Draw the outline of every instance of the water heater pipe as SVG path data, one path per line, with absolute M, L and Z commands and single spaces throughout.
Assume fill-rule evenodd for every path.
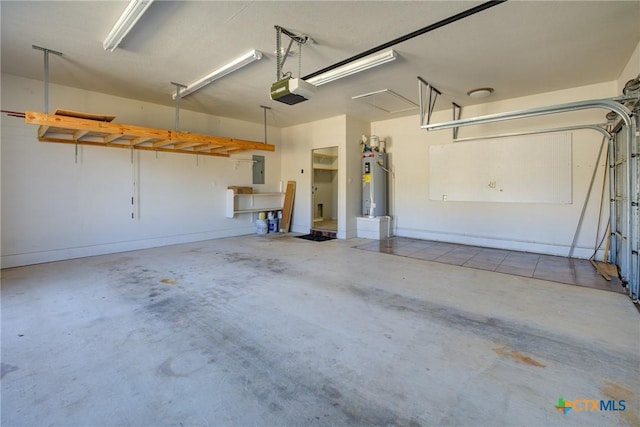
M 370 180 L 369 184 L 370 192 L 370 205 L 368 218 L 375 218 L 375 212 L 374 191 L 374 179 L 371 179 L 371 173 L 369 174 Z

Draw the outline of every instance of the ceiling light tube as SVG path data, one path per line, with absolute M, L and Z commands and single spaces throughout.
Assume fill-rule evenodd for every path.
M 243 67 L 262 58 L 262 52 L 254 49 L 226 64 L 198 80 L 188 85 L 180 91 L 180 98 L 184 97 L 196 91 L 218 79 Z M 177 94 L 172 94 L 174 101 Z
M 385 52 L 352 62 L 309 79 L 306 81 L 316 86 L 319 86 L 372 68 L 392 61 L 397 58 L 396 52 L 393 49 Z
M 129 4 L 121 15 L 103 43 L 104 50 L 114 51 L 124 38 L 130 31 L 145 12 L 154 0 L 131 0 Z

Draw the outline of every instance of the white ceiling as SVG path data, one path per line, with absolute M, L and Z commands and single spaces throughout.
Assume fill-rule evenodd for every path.
M 124 1 L 1 1 L 1 72 L 43 80 L 43 53 L 31 48 L 34 44 L 64 53 L 64 57 L 50 56 L 50 82 L 172 106 L 173 82 L 188 84 L 253 48 L 264 52 L 263 58 L 181 100 L 181 108 L 261 123 L 264 115 L 260 105 L 270 106 L 269 125 L 286 126 L 347 113 L 370 121 L 396 117 L 364 103 L 350 100 L 352 96 L 388 88 L 417 103 L 417 75 L 422 77 L 464 106 L 476 102 L 465 95 L 470 89 L 487 86 L 495 88 L 492 101 L 617 79 L 640 39 L 640 1 L 516 1 L 512 0 L 393 47 L 400 58 L 391 63 L 320 87 L 313 99 L 291 106 L 269 100 L 269 90 L 276 77 L 274 24 L 311 36 L 315 42 L 304 45 L 302 55 L 303 76 L 475 6 L 483 2 L 457 1 L 300 1 L 155 1 L 115 52 L 103 51 L 102 42 L 128 3 Z M 298 76 L 298 57 L 288 58 L 284 68 Z M 72 108 L 50 100 L 51 108 Z M 448 99 L 437 105 L 449 109 Z M 118 112 L 99 111 L 104 115 Z

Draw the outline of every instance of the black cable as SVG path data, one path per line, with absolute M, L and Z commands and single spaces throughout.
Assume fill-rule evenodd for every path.
M 347 64 L 400 43 L 432 31 L 475 14 L 508 1 L 506 0 L 500 0 L 496 1 L 489 1 L 467 10 L 405 35 L 356 55 L 303 77 L 303 81 L 309 79 Z
M 599 243 L 596 247 L 592 256 L 588 259 L 596 261 L 595 260 L 595 259 L 597 252 L 601 246 L 607 236 L 606 229 L 605 232 L 602 238 Z M 610 220 L 610 217 L 609 218 Z

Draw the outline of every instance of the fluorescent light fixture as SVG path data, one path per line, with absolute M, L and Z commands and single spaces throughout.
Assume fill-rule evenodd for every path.
M 352 62 L 314 77 L 307 79 L 308 82 L 316 86 L 320 86 L 324 84 L 329 83 L 344 77 L 352 75 L 395 60 L 397 56 L 394 50 L 391 50 L 356 61 Z
M 252 50 L 235 59 L 196 81 L 187 85 L 188 86 L 180 91 L 180 98 L 184 97 L 196 91 L 218 79 L 262 58 L 262 53 L 256 50 Z M 173 99 L 175 100 L 177 94 L 173 94 Z
M 104 50 L 114 51 L 124 38 L 134 26 L 154 0 L 131 0 L 129 4 L 121 15 L 103 43 Z

